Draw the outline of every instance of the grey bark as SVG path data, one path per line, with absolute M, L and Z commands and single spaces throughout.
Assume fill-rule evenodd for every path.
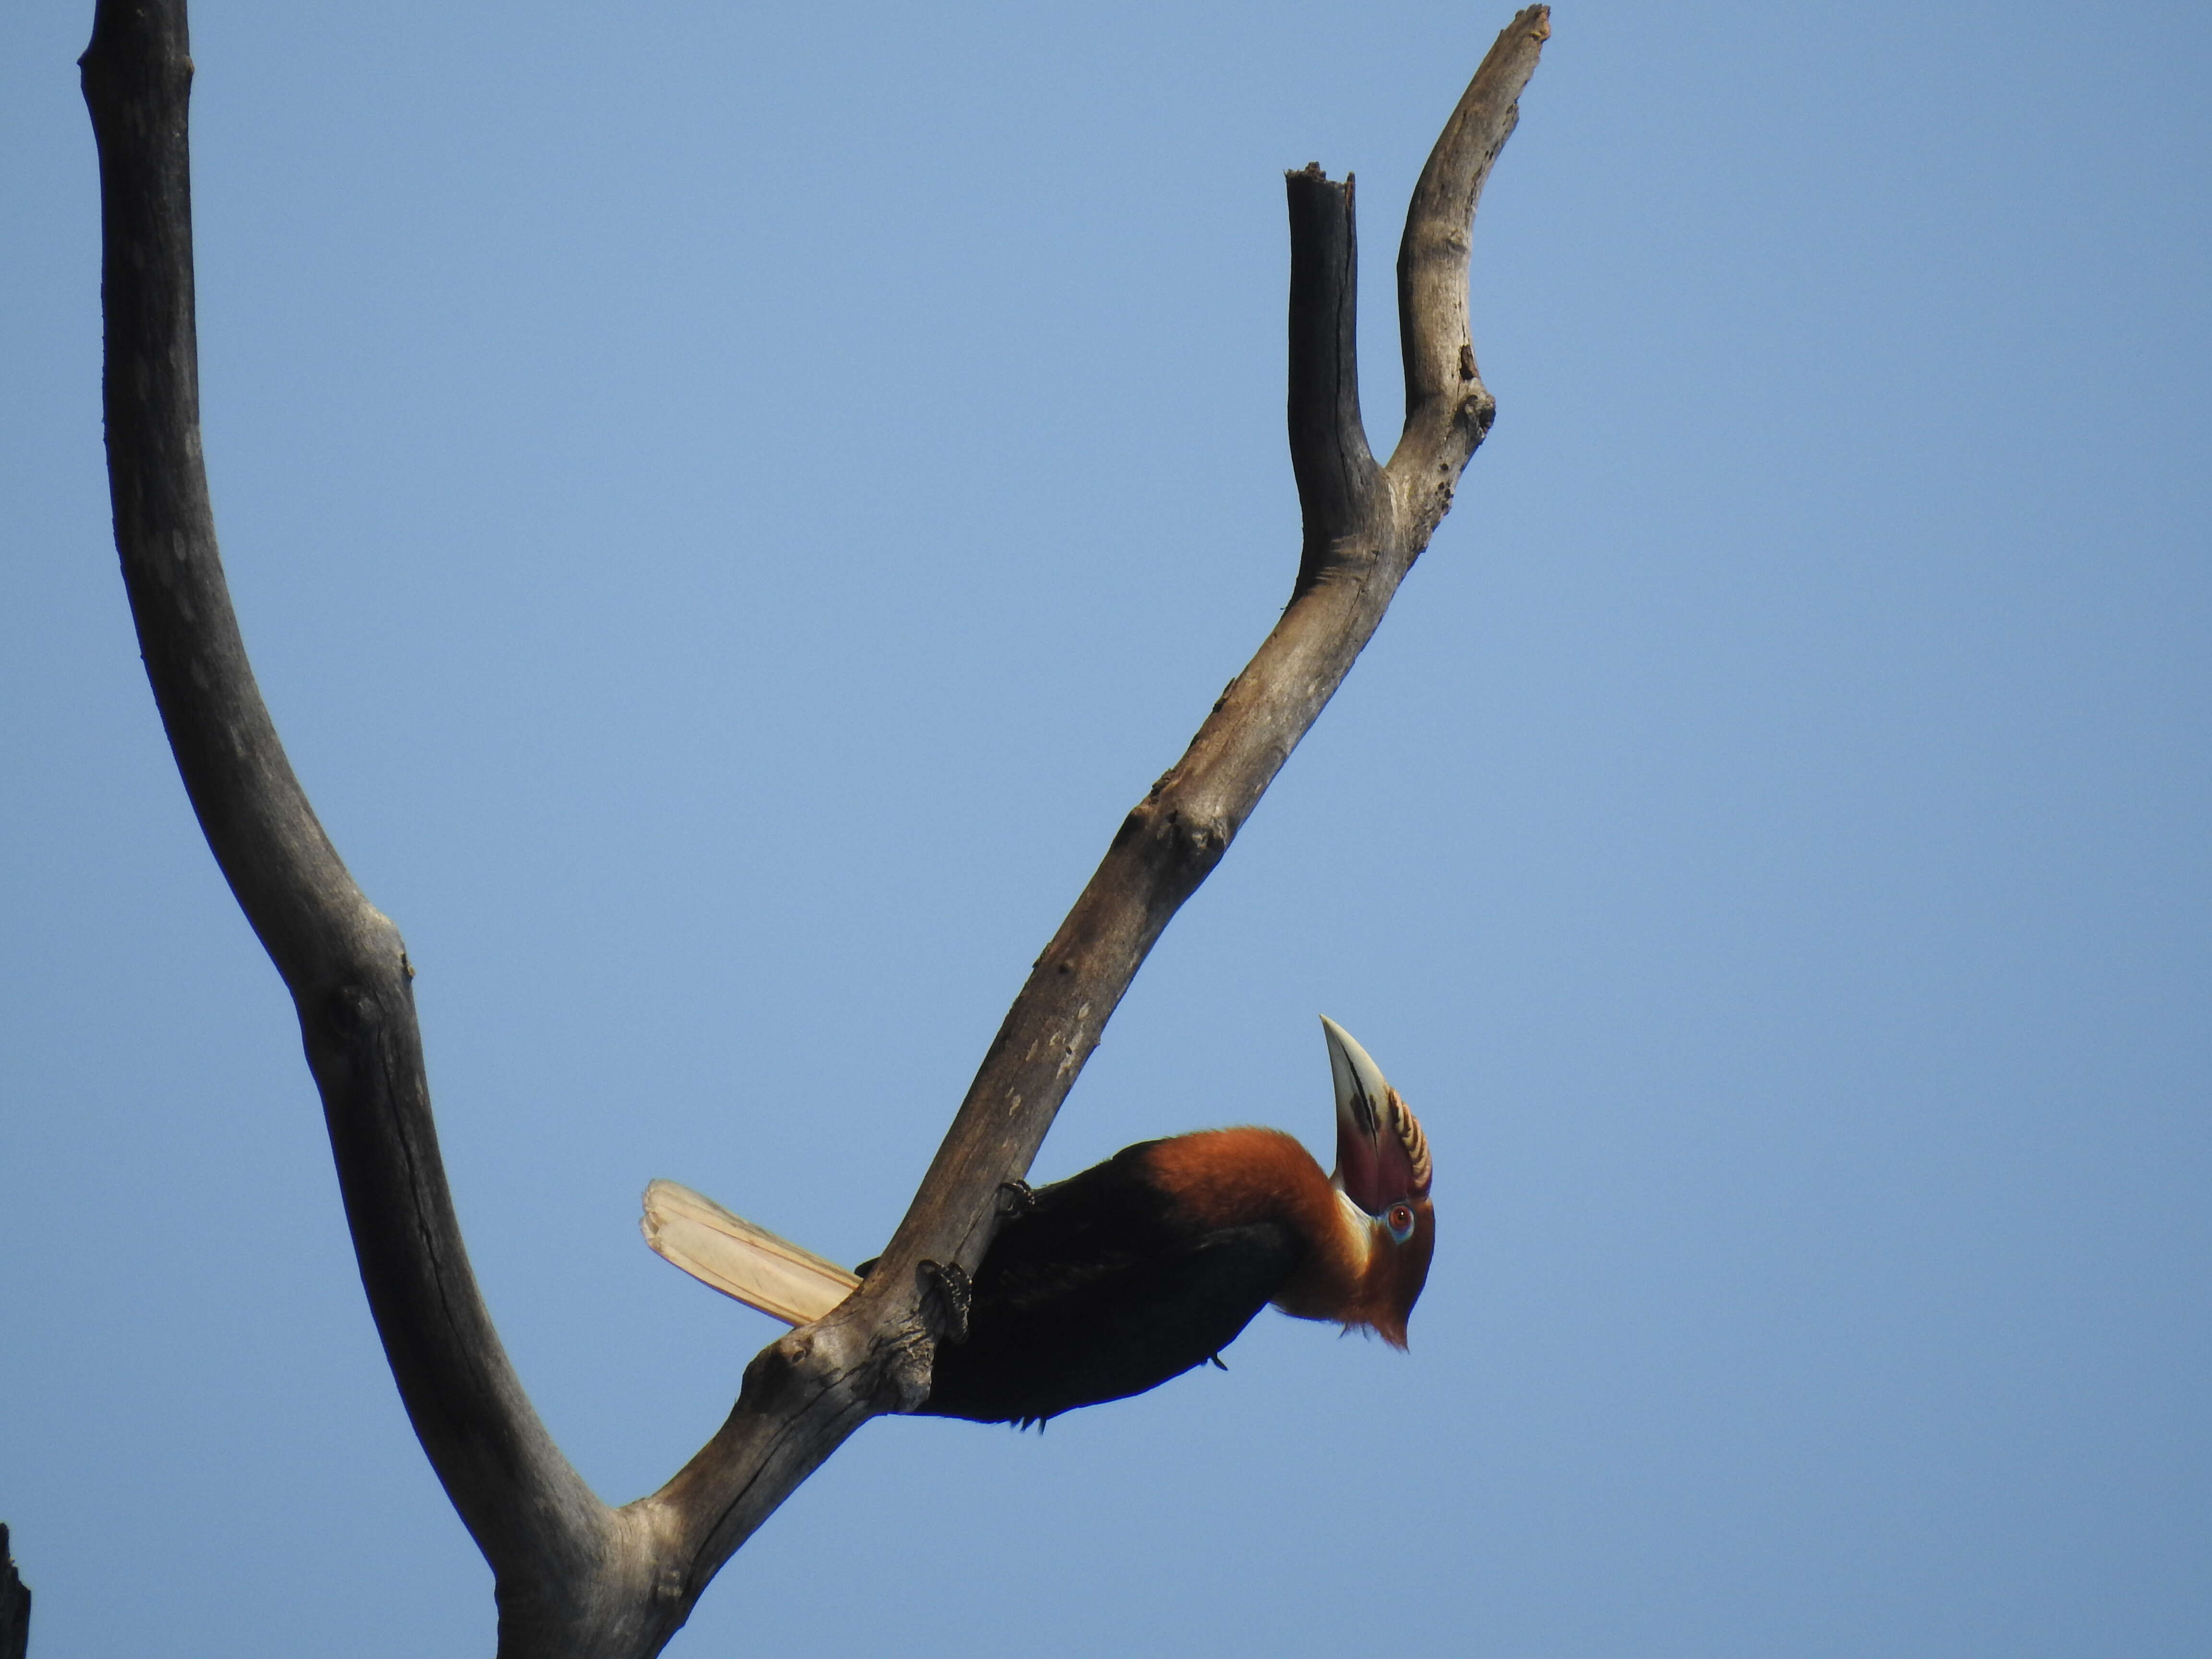
M 721 1429 L 659 1492 L 617 1509 L 593 1495 L 543 1427 L 499 1341 L 469 1264 L 439 1153 L 403 940 L 352 880 L 293 775 L 247 661 L 222 574 L 202 461 L 198 420 L 187 133 L 190 62 L 184 0 L 100 0 L 82 74 L 101 160 L 106 431 L 117 544 L 149 677 L 185 785 L 217 862 L 292 996 L 324 1109 L 363 1285 L 397 1384 L 427 1456 L 495 1574 L 502 1659 L 642 1659 L 661 1650 L 720 1568 L 789 1493 L 869 1417 L 921 1403 L 945 1316 L 933 1288 L 941 1264 L 974 1271 L 989 1243 L 1000 1184 L 1024 1174 L 1104 1025 L 1169 920 L 1209 873 L 1353 663 L 1443 515 L 1495 408 L 1478 374 L 1468 325 L 1466 278 L 1472 213 L 1549 29 L 1547 7 L 1518 13 L 1483 62 L 1428 161 L 1408 214 L 1397 272 L 1407 410 L 1395 453 L 1382 465 L 1370 454 L 1358 410 L 1353 320 L 1357 277 L 1352 190 L 1310 167 L 1288 175 L 1291 243 L 1289 429 L 1305 529 L 1291 602 L 1179 759 L 1132 811 L 1011 1008 L 879 1267 L 845 1304 L 762 1351 Z

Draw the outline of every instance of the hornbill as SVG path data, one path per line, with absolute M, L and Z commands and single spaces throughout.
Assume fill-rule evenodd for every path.
M 1015 1212 L 1000 1226 L 972 1282 L 965 1341 L 939 1344 L 925 1413 L 993 1422 L 1038 1423 L 1073 1408 L 1139 1394 L 1218 1356 L 1269 1301 L 1291 1316 L 1370 1329 L 1402 1349 L 1408 1316 L 1426 1279 L 1434 1243 L 1431 1158 L 1419 1123 L 1358 1042 L 1323 1017 L 1336 1097 L 1338 1167 L 1327 1176 L 1297 1139 L 1275 1129 L 1235 1127 L 1138 1143 L 1079 1174 L 1034 1191 L 1014 1185 Z M 821 1317 L 846 1297 L 873 1263 L 849 1273 L 670 1182 L 647 1188 L 643 1231 L 654 1250 L 718 1290 L 796 1325 Z

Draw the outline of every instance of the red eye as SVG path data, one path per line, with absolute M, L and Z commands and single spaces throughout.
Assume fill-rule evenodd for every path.
M 1401 1241 L 1412 1233 L 1414 1224 L 1414 1216 L 1409 1206 L 1402 1204 L 1395 1206 L 1389 1211 L 1387 1218 L 1388 1224 L 1394 1236 Z

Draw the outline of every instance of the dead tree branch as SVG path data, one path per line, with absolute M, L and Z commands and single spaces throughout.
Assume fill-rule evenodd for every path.
M 496 1576 L 501 1655 L 625 1659 L 658 1653 L 724 1562 L 792 1491 L 866 1419 L 924 1400 L 939 1323 L 935 1267 L 975 1268 L 989 1243 L 1000 1183 L 1024 1174 L 1109 1018 L 1169 920 L 1209 873 L 1373 634 L 1400 581 L 1425 546 L 1492 414 L 1468 333 L 1466 270 L 1474 205 L 1549 30 L 1546 7 L 1524 9 L 1499 37 L 1452 117 L 1416 188 L 1398 267 L 1408 411 L 1396 453 L 1378 467 L 1364 437 L 1356 386 L 1353 192 L 1311 167 L 1288 176 L 1291 246 L 1289 427 L 1305 532 L 1291 604 L 1178 761 L 1131 812 L 1009 1012 L 881 1265 L 842 1308 L 763 1350 L 722 1429 L 659 1492 L 615 1510 L 592 1493 L 543 1427 L 503 1352 L 470 1267 L 439 1154 L 404 943 L 351 879 L 294 775 L 251 672 L 222 574 L 201 457 L 186 125 L 191 64 L 184 0 L 100 0 L 82 79 L 100 155 L 107 441 L 117 543 L 149 678 L 185 787 L 218 864 L 293 997 L 325 1112 L 362 1280 L 397 1384 L 427 1455 Z
M 868 1285 L 908 1277 L 921 1260 L 952 1261 L 972 1271 L 988 1243 L 998 1184 L 1025 1172 L 1059 1107 L 1143 960 L 1174 914 L 1218 863 L 1270 782 L 1343 680 L 1449 506 L 1450 490 L 1491 423 L 1495 404 L 1476 374 L 1464 292 L 1472 214 L 1483 179 L 1517 117 L 1517 100 L 1549 33 L 1547 6 L 1521 11 L 1486 55 L 1424 171 L 1408 219 L 1401 264 L 1401 325 L 1407 335 L 1408 416 L 1398 450 L 1386 468 L 1372 460 L 1359 415 L 1355 344 L 1356 254 L 1352 181 L 1329 182 L 1316 166 L 1287 175 L 1291 244 L 1288 428 L 1304 520 L 1304 547 L 1292 600 L 1249 663 L 1227 687 L 1183 755 L 1124 820 L 1101 865 L 1036 963 L 998 1032 L 915 1200 Z

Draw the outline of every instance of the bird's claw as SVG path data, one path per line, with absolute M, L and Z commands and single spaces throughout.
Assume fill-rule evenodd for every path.
M 918 1272 L 935 1297 L 939 1320 L 931 1322 L 940 1326 L 940 1340 L 957 1345 L 965 1343 L 969 1333 L 969 1317 L 973 1302 L 972 1284 L 969 1275 L 957 1264 L 943 1264 L 926 1259 L 918 1264 Z
M 1035 1190 L 1024 1180 L 1013 1179 L 1000 1182 L 998 1190 L 998 1206 L 1001 1217 L 1008 1218 L 1027 1213 L 1036 1208 L 1040 1201 Z

